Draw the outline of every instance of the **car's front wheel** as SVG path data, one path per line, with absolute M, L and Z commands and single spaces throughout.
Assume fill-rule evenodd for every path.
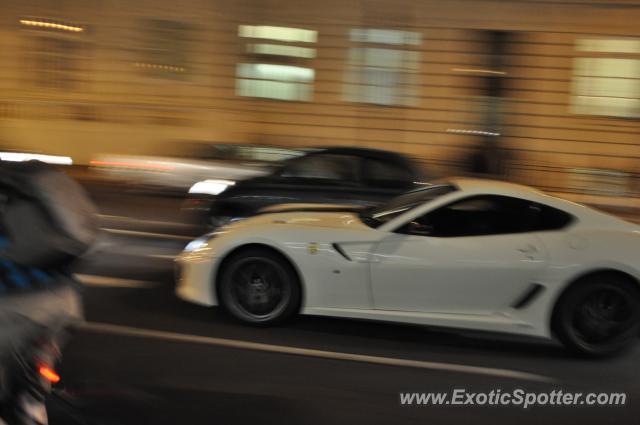
M 227 312 L 244 322 L 256 325 L 269 325 L 281 322 L 297 312 L 300 306 L 301 294 L 300 285 L 296 272 L 288 261 L 281 255 L 271 249 L 258 247 L 245 249 L 234 254 L 224 262 L 219 278 L 218 294 L 220 298 L 220 303 Z
M 582 279 L 567 290 L 558 301 L 553 318 L 553 329 L 560 341 L 572 351 L 580 355 L 592 357 L 601 357 L 616 354 L 629 348 L 636 343 L 640 329 L 640 291 L 636 284 L 623 276 L 612 273 L 600 273 Z

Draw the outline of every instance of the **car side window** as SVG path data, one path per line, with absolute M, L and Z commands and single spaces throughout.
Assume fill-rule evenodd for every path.
M 383 188 L 402 188 L 411 187 L 414 179 L 413 172 L 405 166 L 396 162 L 387 162 L 377 159 L 367 159 L 364 164 L 364 183 L 368 186 Z
M 291 161 L 282 171 L 279 176 L 286 178 L 295 178 L 318 179 L 331 180 L 347 182 L 353 182 L 357 181 L 360 158 L 348 155 L 322 154 L 311 154 Z
M 572 220 L 572 216 L 560 210 L 530 201 L 505 196 L 491 195 L 482 195 L 467 198 L 442 207 L 414 220 L 398 231 L 405 233 L 436 237 L 450 237 L 479 236 L 509 234 L 560 229 L 568 225 Z
M 533 231 L 550 231 L 563 229 L 569 225 L 574 221 L 574 217 L 572 215 L 565 212 L 549 206 L 540 204 L 533 204 L 529 207 L 537 213 L 532 218 L 531 226 Z

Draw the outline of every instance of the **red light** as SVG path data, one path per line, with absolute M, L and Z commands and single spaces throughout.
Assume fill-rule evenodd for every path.
M 39 370 L 40 375 L 48 381 L 54 384 L 60 382 L 61 378 L 54 370 L 47 366 L 41 366 L 40 365 Z

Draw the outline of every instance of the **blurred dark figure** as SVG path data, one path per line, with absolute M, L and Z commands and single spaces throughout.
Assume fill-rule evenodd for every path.
M 60 377 L 54 369 L 61 356 L 60 347 L 66 339 L 68 330 L 82 321 L 82 309 L 78 285 L 69 268 L 70 263 L 88 250 L 98 236 L 95 207 L 80 185 L 57 168 L 37 161 L 21 162 L 0 161 L 0 424 L 25 425 L 48 423 L 45 402 Z
M 479 36 L 486 41 L 487 49 L 487 74 L 482 77 L 484 89 L 484 116 L 482 122 L 482 129 L 486 132 L 481 141 L 469 155 L 465 162 L 466 171 L 477 177 L 485 177 L 501 179 L 507 179 L 509 174 L 510 152 L 502 146 L 501 131 L 505 98 L 505 77 L 506 73 L 505 58 L 508 53 L 507 47 L 514 34 L 504 31 L 483 31 Z
M 464 162 L 466 162 L 466 171 L 473 175 L 481 176 L 489 174 L 489 159 L 485 149 L 481 146 L 476 148 L 468 155 L 468 159 Z
M 488 145 L 487 143 L 483 143 L 474 148 L 468 155 L 464 162 L 465 171 L 471 175 L 477 177 L 485 178 L 508 179 L 510 172 L 510 165 L 512 158 L 510 151 L 500 146 L 495 145 L 495 141 L 491 141 L 492 145 Z

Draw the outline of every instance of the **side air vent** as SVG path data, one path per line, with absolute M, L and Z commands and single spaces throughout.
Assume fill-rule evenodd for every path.
M 515 309 L 521 309 L 527 306 L 541 293 L 544 288 L 541 284 L 533 283 L 527 289 L 511 306 Z
M 332 246 L 337 252 L 347 260 L 349 261 L 353 261 L 352 260 L 337 243 L 333 243 Z

